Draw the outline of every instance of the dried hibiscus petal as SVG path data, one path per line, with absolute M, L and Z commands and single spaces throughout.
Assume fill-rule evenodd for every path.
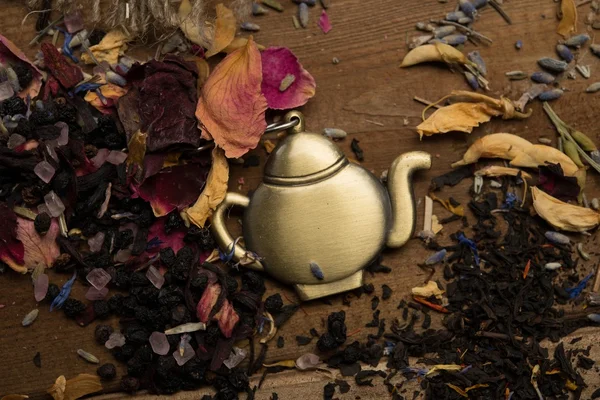
M 231 304 L 228 300 L 224 300 L 223 305 L 219 311 L 214 318 L 218 321 L 218 325 L 221 331 L 226 338 L 230 338 L 233 330 L 239 320 L 239 316 Z
M 268 107 L 274 109 L 289 109 L 298 107 L 304 105 L 311 98 L 315 95 L 316 88 L 316 84 L 313 77 L 302 66 L 295 55 L 288 48 L 282 47 L 269 47 L 261 53 L 263 78 L 262 83 L 262 92 L 267 99 Z M 281 83 L 289 74 L 295 77 L 294 81 L 284 90 L 280 90 Z
M 83 74 L 80 68 L 68 62 L 66 58 L 52 45 L 48 43 L 42 43 L 41 48 L 44 58 L 44 63 L 46 67 L 50 72 L 60 83 L 64 88 L 68 89 L 73 87 L 78 83 L 83 80 Z
M 182 248 L 184 247 L 184 237 L 186 233 L 183 229 L 176 229 L 172 230 L 167 234 L 164 229 L 167 217 L 163 217 L 156 220 L 150 228 L 147 237 L 149 245 L 148 246 L 148 252 L 155 253 L 164 248 L 171 248 L 176 253 Z
M 217 302 L 218 298 L 221 293 L 221 286 L 217 283 L 213 283 L 208 285 L 204 291 L 202 296 L 200 300 L 197 305 L 197 309 L 196 310 L 198 319 L 203 323 L 207 323 L 209 319 L 210 314 L 213 308 Z
M 6 204 L 0 202 L 0 219 L 3 224 L 3 228 L 0 232 L 0 259 L 7 264 L 13 269 L 18 272 L 27 273 L 27 268 L 23 266 L 24 260 L 24 246 L 17 237 L 17 229 L 18 225 L 17 221 L 17 217 L 13 210 L 9 208 Z
M 197 101 L 196 83 L 198 76 L 197 68 L 194 62 L 188 62 L 177 56 L 171 55 L 166 55 L 163 62 L 154 60 L 142 65 L 137 64 L 132 67 L 127 76 L 127 80 L 137 91 L 137 95 L 126 100 L 134 104 L 139 117 L 141 131 L 148 134 L 147 147 L 149 152 L 157 151 L 176 144 L 187 144 L 193 146 L 198 146 L 200 142 L 200 133 L 197 127 L 197 122 L 194 115 Z M 120 107 L 118 112 L 126 111 Z
M 176 209 L 181 210 L 188 206 L 196 200 L 200 194 L 205 183 L 209 168 L 195 163 L 161 169 L 159 173 L 146 179 L 139 187 L 134 186 L 133 189 L 139 197 L 149 202 L 152 207 L 155 216 L 160 217 L 164 216 Z

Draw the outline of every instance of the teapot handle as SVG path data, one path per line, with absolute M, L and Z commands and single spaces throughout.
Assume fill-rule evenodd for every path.
M 218 245 L 226 254 L 230 254 L 232 249 L 232 244 L 234 247 L 232 261 L 242 263 L 244 267 L 255 270 L 262 271 L 264 268 L 260 261 L 250 256 L 247 250 L 240 245 L 236 243 L 230 234 L 226 226 L 225 219 L 225 212 L 232 206 L 248 207 L 250 200 L 248 197 L 238 193 L 228 192 L 224 200 L 216 209 L 211 219 L 211 230 L 215 238 Z

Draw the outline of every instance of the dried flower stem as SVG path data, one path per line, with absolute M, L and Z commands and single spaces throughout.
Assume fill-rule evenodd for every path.
M 489 3 L 502 17 L 508 24 L 512 24 L 512 20 L 511 19 L 506 13 L 503 9 L 500 4 L 497 0 L 490 0 Z
M 560 135 L 563 140 L 568 140 L 574 144 L 578 152 L 596 171 L 600 173 L 600 164 L 597 163 L 590 157 L 587 154 L 572 137 L 569 132 L 575 130 L 562 121 L 547 102 L 544 102 L 543 108 L 555 126 Z
M 414 96 L 413 99 L 414 100 L 425 105 L 434 107 L 438 109 L 442 108 L 442 106 L 438 105 L 437 102 L 435 103 L 429 101 L 423 98 L 416 96 Z
M 492 39 L 480 33 L 458 23 L 452 21 L 444 20 L 440 20 L 430 19 L 430 22 L 440 25 L 448 25 L 455 26 L 459 30 L 464 32 L 471 36 L 489 44 L 493 43 Z

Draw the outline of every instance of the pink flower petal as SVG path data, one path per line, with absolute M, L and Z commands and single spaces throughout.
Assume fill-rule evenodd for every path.
M 319 19 L 318 24 L 322 31 L 326 34 L 332 29 L 331 23 L 330 23 L 328 15 L 325 10 L 323 10 Z
M 214 283 L 208 285 L 204 291 L 202 296 L 200 300 L 197 305 L 197 316 L 200 321 L 206 323 L 208 322 L 210 314 L 217 301 L 218 298 L 221 292 L 221 287 L 218 283 Z
M 309 99 L 315 95 L 316 88 L 316 84 L 313 77 L 302 66 L 295 55 L 288 48 L 282 47 L 270 47 L 262 52 L 262 70 L 263 74 L 262 87 L 262 91 L 267 100 L 268 107 L 272 109 L 291 109 L 304 105 Z M 281 82 L 286 76 L 292 74 L 296 79 L 286 90 L 280 91 Z

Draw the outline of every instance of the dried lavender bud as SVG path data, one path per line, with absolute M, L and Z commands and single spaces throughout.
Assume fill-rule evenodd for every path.
M 99 359 L 97 357 L 90 353 L 82 349 L 78 349 L 77 352 L 78 355 L 82 358 L 90 363 L 97 364 L 99 363 Z
M 541 101 L 548 101 L 555 100 L 561 97 L 564 92 L 560 89 L 553 89 L 541 93 L 538 97 Z
M 446 18 L 445 18 L 447 21 L 458 22 L 460 18 L 466 17 L 466 15 L 464 12 L 460 11 L 456 11 L 454 12 L 450 12 L 446 14 Z
M 252 8 L 252 14 L 255 16 L 264 15 L 268 13 L 268 10 L 259 3 L 253 3 Z
M 545 72 L 540 71 L 533 73 L 531 76 L 531 80 L 537 83 L 541 83 L 548 84 L 554 82 L 555 78 L 552 74 Z
M 474 5 L 468 0 L 459 0 L 459 6 L 461 11 L 467 16 L 473 18 L 477 13 L 477 11 Z
M 257 24 L 250 22 L 243 22 L 240 27 L 241 29 L 245 31 L 256 32 L 260 31 L 260 26 Z
M 467 36 L 462 34 L 453 34 L 447 36 L 443 38 L 442 42 L 452 46 L 456 46 L 462 44 L 464 44 L 467 40 Z
M 521 40 L 517 40 L 519 41 L 515 42 L 515 48 L 518 50 L 522 49 L 523 45 L 523 42 Z
M 472 62 L 476 64 L 477 68 L 481 74 L 481 75 L 485 76 L 487 73 L 487 69 L 486 65 L 479 52 L 480 51 L 472 51 L 467 54 L 467 58 Z
M 542 67 L 549 70 L 556 72 L 562 72 L 566 70 L 568 66 L 568 65 L 565 61 L 561 61 L 547 57 L 545 57 L 538 60 L 538 64 Z
M 471 0 L 471 3 L 478 9 L 483 7 L 488 4 L 488 0 Z
M 587 93 L 594 93 L 600 90 L 600 82 L 596 82 L 587 87 L 586 90 Z
M 423 31 L 426 32 L 433 32 L 436 28 L 435 26 L 429 23 L 419 22 L 415 25 L 415 26 L 417 30 Z
M 510 71 L 505 73 L 505 75 L 511 80 L 522 80 L 527 78 L 528 77 L 527 73 L 526 73 L 522 71 Z
M 590 51 L 595 55 L 599 57 L 600 57 L 600 44 L 591 44 L 590 47 Z
M 307 28 L 309 19 L 309 13 L 307 4 L 303 3 L 300 3 L 298 7 L 298 18 L 300 23 L 303 28 Z
M 570 242 L 570 238 L 567 236 L 558 232 L 552 231 L 548 231 L 544 233 L 546 238 L 547 239 L 551 242 L 557 244 L 568 245 Z
M 106 363 L 99 367 L 96 371 L 97 375 L 103 380 L 111 380 L 115 378 L 117 373 L 115 365 L 111 363 Z
M 570 49 L 565 45 L 563 44 L 558 44 L 556 47 L 556 51 L 559 56 L 568 63 L 570 63 L 574 58 L 574 56 Z
M 452 34 L 456 31 L 456 27 L 451 25 L 446 25 L 448 26 L 442 26 L 438 28 L 437 28 L 433 31 L 434 37 L 439 39 Z
M 113 333 L 113 329 L 111 326 L 105 325 L 97 325 L 94 333 L 96 342 L 101 345 L 104 345 L 109 338 L 112 333 Z
M 457 22 L 462 25 L 467 25 L 472 23 L 473 21 L 473 19 L 469 17 L 461 17 Z
M 578 48 L 590 40 L 590 36 L 586 34 L 581 34 L 573 36 L 564 42 L 566 46 Z

